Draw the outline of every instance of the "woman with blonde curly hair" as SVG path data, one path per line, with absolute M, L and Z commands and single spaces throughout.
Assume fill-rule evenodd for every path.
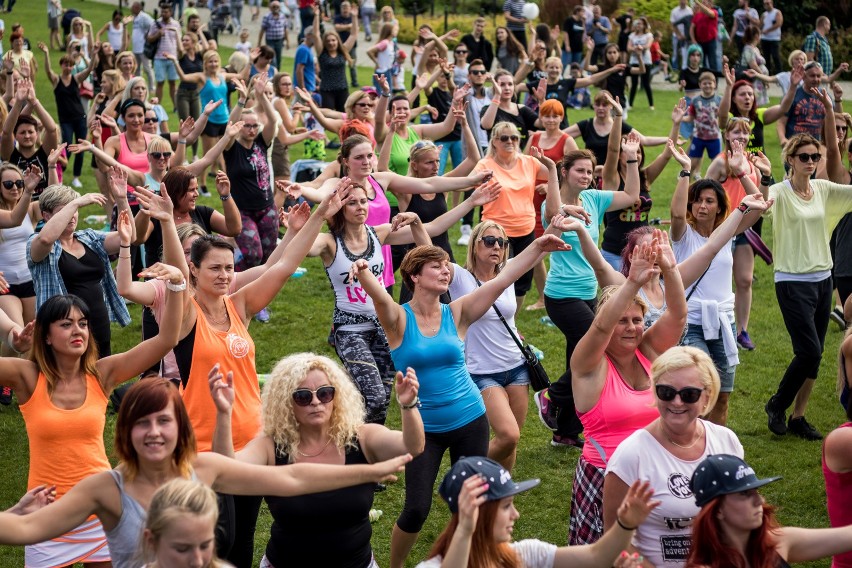
M 418 397 L 419 384 L 413 368 L 396 373 L 396 391 L 402 417 L 402 431 L 393 431 L 381 425 L 364 423 L 365 406 L 358 388 L 339 365 L 327 357 L 308 352 L 287 356 L 274 367 L 262 393 L 263 433 L 234 455 L 229 426 L 234 394 L 230 380 L 211 379 L 211 388 L 218 412 L 213 450 L 250 464 L 285 466 L 296 463 L 319 463 L 337 465 L 375 463 L 405 452 L 416 456 L 424 450 L 425 438 Z M 366 483 L 352 487 L 297 497 L 266 497 L 273 520 L 271 534 L 261 566 L 309 565 L 315 560 L 317 551 L 322 550 L 324 562 L 337 567 L 370 568 L 377 566 L 370 545 L 371 528 L 369 516 L 376 484 Z

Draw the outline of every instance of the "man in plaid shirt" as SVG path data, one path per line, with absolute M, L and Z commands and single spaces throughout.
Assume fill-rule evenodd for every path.
M 263 17 L 257 43 L 259 45 L 263 45 L 264 35 L 266 38 L 266 45 L 273 49 L 275 56 L 273 64 L 277 69 L 280 69 L 281 54 L 285 33 L 286 18 L 281 12 L 281 6 L 279 0 L 273 0 L 269 6 L 270 12 Z

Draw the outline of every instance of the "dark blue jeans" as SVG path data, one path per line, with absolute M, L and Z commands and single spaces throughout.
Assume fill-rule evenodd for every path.
M 85 140 L 87 135 L 87 125 L 85 117 L 70 121 L 61 121 L 59 122 L 63 142 L 69 144 L 73 144 L 75 135 L 77 141 Z M 74 157 L 73 174 L 75 178 L 81 176 L 83 165 L 83 153 L 79 153 Z
M 266 38 L 266 45 L 272 49 L 275 55 L 275 57 L 272 63 L 275 68 L 280 70 L 281 60 L 281 54 L 283 46 L 283 38 L 277 39 L 270 39 Z
M 310 30 L 313 25 L 314 16 L 313 7 L 307 7 L 305 8 L 300 8 L 299 11 L 301 23 L 301 29 L 298 36 L 298 42 L 301 43 L 306 31 Z
M 718 40 L 711 40 L 711 41 L 699 44 L 703 51 L 705 67 L 713 71 L 717 72 L 721 71 L 721 66 L 717 60 L 717 44 Z

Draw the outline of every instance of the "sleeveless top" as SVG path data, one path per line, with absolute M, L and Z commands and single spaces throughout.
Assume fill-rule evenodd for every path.
M 724 181 L 720 182 L 727 195 L 730 206 L 729 208 L 732 212 L 739 205 L 746 194 L 745 188 L 740 180 L 735 176 L 728 176 Z M 750 164 L 751 171 L 747 175 L 751 179 L 755 185 L 759 187 L 760 176 L 756 167 Z
M 227 103 L 228 99 L 227 83 L 223 74 L 218 74 L 219 85 L 215 85 L 209 77 L 206 80 L 205 84 L 199 92 L 199 95 L 202 108 L 208 103 L 212 101 L 220 100 L 224 101 L 223 104 L 219 105 L 208 118 L 209 123 L 218 125 L 227 124 L 228 120 L 229 112 Z
M 66 123 L 81 119 L 86 117 L 86 113 L 81 100 L 79 85 L 74 77 L 72 76 L 68 85 L 65 85 L 60 77 L 54 89 L 54 93 L 57 107 L 57 115 L 59 123 Z
M 370 542 L 372 531 L 369 519 L 369 512 L 373 503 L 375 484 L 367 483 L 349 487 L 306 495 L 287 497 L 265 496 L 273 521 L 265 555 L 273 566 L 309 566 L 321 564 L 338 568 L 368 568 L 372 558 Z M 345 465 L 352 465 L 369 463 L 356 439 L 355 447 L 347 447 L 345 451 Z M 275 452 L 275 465 L 285 467 L 290 464 L 289 457 L 276 445 Z M 317 553 L 321 554 L 322 561 L 318 562 Z
M 119 141 L 120 149 L 116 161 L 140 173 L 146 173 L 150 171 L 150 166 L 147 156 L 147 149 L 154 135 L 147 133 L 143 133 L 145 141 L 145 151 L 141 153 L 134 153 L 130 148 L 127 142 L 126 136 L 126 132 L 119 133 Z M 128 200 L 131 205 L 136 205 L 138 202 L 135 197 L 135 191 L 129 183 L 127 186 Z
M 826 487 L 827 506 L 831 527 L 839 527 L 852 524 L 852 472 L 838 473 L 831 471 L 826 464 L 824 447 L 823 446 L 822 463 L 822 469 Z M 833 556 L 832 568 L 852 568 L 852 551 Z M 852 422 L 847 422 L 838 428 L 852 428 Z
M 201 54 L 196 54 L 195 59 L 190 59 L 185 53 L 178 62 L 184 74 L 203 72 L 203 60 Z M 195 92 L 198 88 L 197 83 L 193 81 L 189 82 L 183 81 L 179 81 L 178 90 L 189 91 Z
M 20 406 L 28 437 L 30 454 L 27 490 L 43 484 L 56 484 L 56 498 L 61 497 L 75 485 L 88 476 L 111 469 L 105 450 L 103 437 L 108 399 L 96 377 L 92 375 L 86 375 L 86 398 L 80 407 L 68 410 L 57 408 L 50 399 L 45 374 L 39 373 L 31 398 Z
M 626 383 L 607 355 L 607 377 L 599 398 L 592 409 L 583 413 L 577 412 L 585 431 L 586 437 L 591 443 L 585 444 L 582 455 L 584 459 L 599 469 L 605 469 L 607 461 L 621 442 L 638 429 L 643 428 L 659 416 L 652 389 L 635 390 Z M 637 349 L 635 354 L 646 374 L 650 377 L 651 362 Z
M 431 337 L 423 335 L 420 331 L 410 304 L 405 304 L 406 326 L 401 345 L 390 352 L 396 369 L 411 367 L 417 371 L 420 384 L 419 396 L 422 405 L 420 410 L 426 432 L 441 433 L 457 429 L 468 424 L 485 413 L 485 407 L 481 394 L 471 378 L 465 363 L 464 342 L 459 338 L 450 305 L 441 304 L 441 323 L 438 333 Z
M 116 29 L 113 25 L 111 21 L 108 26 L 107 33 L 108 42 L 111 44 L 116 53 L 120 52 L 123 44 L 124 36 L 124 24 L 120 23 Z
M 646 294 L 643 288 L 640 287 L 638 293 L 639 296 L 644 300 L 647 305 L 647 311 L 644 317 L 644 329 L 646 330 L 662 316 L 667 309 L 667 303 L 664 295 L 662 306 L 658 308 L 649 298 Z M 660 287 L 665 294 L 665 283 L 660 279 Z
M 563 132 L 557 142 L 549 148 L 545 149 L 541 148 L 540 143 L 542 132 L 534 132 L 531 136 L 530 146 L 537 148 L 542 151 L 543 154 L 552 160 L 558 165 L 564 156 L 564 148 L 565 142 L 569 135 Z
M 26 214 L 21 225 L 12 228 L 0 230 L 0 268 L 9 284 L 17 285 L 32 281 L 32 275 L 27 264 L 26 246 L 30 236 L 35 231 L 30 216 Z
M 216 419 L 216 409 L 210 394 L 207 375 L 214 364 L 219 363 L 221 372 L 225 375 L 232 370 L 234 374 L 234 388 L 235 398 L 232 416 L 232 436 L 235 451 L 239 451 L 260 432 L 261 424 L 261 406 L 260 393 L 255 365 L 255 345 L 229 297 L 225 296 L 225 304 L 231 323 L 229 331 L 220 331 L 210 326 L 203 311 L 193 297 L 193 306 L 197 314 L 197 320 L 192 332 L 179 342 L 174 351 L 180 372 L 183 398 L 196 438 L 199 452 L 211 451 Z
M 380 183 L 370 174 L 368 180 L 375 192 L 375 198 L 369 201 L 369 207 L 367 216 L 365 223 L 370 226 L 374 226 L 389 223 L 391 216 L 391 206 Z M 391 251 L 390 245 L 382 245 L 382 252 L 385 262 L 383 277 L 385 287 L 392 286 L 395 282 Z
M 420 139 L 413 127 L 407 126 L 407 137 L 403 137 L 395 133 L 392 133 L 392 142 L 389 163 L 389 169 L 398 175 L 407 176 L 409 164 L 410 148 Z M 397 199 L 391 192 L 387 192 L 387 197 L 392 206 L 397 206 Z
M 604 216 L 605 228 L 600 248 L 612 254 L 620 255 L 627 243 L 627 234 L 636 228 L 648 225 L 648 219 L 653 202 L 647 187 L 640 189 L 639 199 L 628 207 L 620 210 L 606 212 Z M 621 177 L 618 191 L 624 191 L 625 180 Z
M 417 213 L 422 223 L 428 223 L 433 221 L 448 211 L 445 193 L 436 193 L 432 199 L 425 199 L 422 194 L 412 194 L 407 210 L 405 211 Z M 432 244 L 441 248 L 448 253 L 450 262 L 454 262 L 454 257 L 447 230 L 439 235 L 432 237 Z M 410 249 L 417 245 L 412 244 L 410 245 L 403 245 Z
M 342 325 L 363 323 L 368 320 L 377 324 L 374 304 L 372 299 L 364 290 L 358 281 L 349 281 L 349 271 L 354 261 L 364 258 L 368 263 L 371 271 L 384 288 L 383 277 L 385 265 L 381 244 L 375 231 L 372 227 L 364 225 L 367 235 L 367 249 L 359 255 L 348 250 L 342 236 L 335 236 L 336 252 L 332 262 L 325 270 L 330 283 L 335 294 L 335 305 L 333 322 L 336 328 Z

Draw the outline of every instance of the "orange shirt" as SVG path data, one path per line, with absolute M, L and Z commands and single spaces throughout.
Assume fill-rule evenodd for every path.
M 525 236 L 533 232 L 535 225 L 535 212 L 533 204 L 537 173 L 541 163 L 531 156 L 523 155 L 518 155 L 515 165 L 511 170 L 503 169 L 493 158 L 489 156 L 479 161 L 475 167 L 474 171 L 493 170 L 494 179 L 501 184 L 502 190 L 499 197 L 494 201 L 483 206 L 482 213 L 482 219 L 499 223 L 510 237 L 520 237 Z
M 746 194 L 742 181 L 733 175 L 729 175 L 721 184 L 727 195 L 729 203 L 729 211 L 732 211 L 739 206 Z M 749 164 L 751 169 L 750 173 L 746 174 L 752 181 L 755 185 L 759 187 L 760 173 L 752 164 Z
M 39 373 L 34 391 L 30 399 L 20 406 L 28 435 L 30 454 L 28 489 L 44 484 L 56 484 L 57 497 L 61 497 L 80 481 L 91 475 L 111 469 L 105 450 L 103 438 L 108 399 L 97 378 L 92 375 L 86 375 L 86 398 L 82 405 L 75 409 L 67 410 L 56 407 L 50 399 L 45 376 Z
M 211 328 L 197 302 L 193 299 L 197 320 L 192 355 L 192 367 L 183 393 L 183 399 L 195 433 L 199 452 L 211 451 L 216 419 L 216 409 L 208 386 L 208 373 L 216 363 L 220 363 L 220 372 L 225 376 L 233 370 L 235 398 L 232 415 L 232 437 L 235 451 L 239 451 L 260 432 L 261 400 L 255 364 L 255 347 L 252 339 L 236 310 L 230 298 L 226 296 L 225 303 L 231 323 L 229 331 L 221 331 Z

